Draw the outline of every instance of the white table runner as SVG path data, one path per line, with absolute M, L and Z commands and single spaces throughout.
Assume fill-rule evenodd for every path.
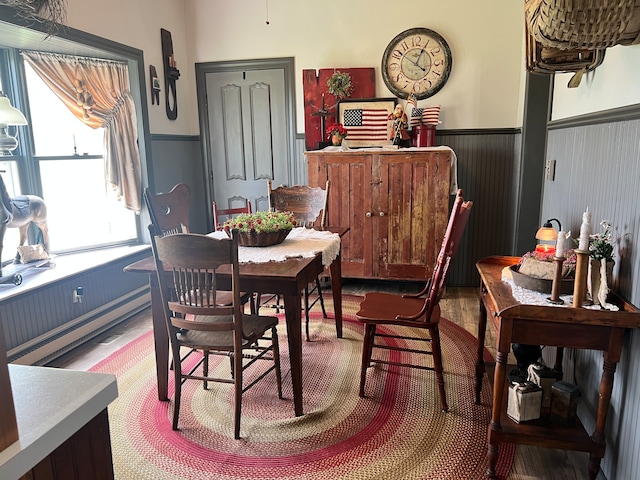
M 265 263 L 271 261 L 284 261 L 289 258 L 310 258 L 315 256 L 318 252 L 322 252 L 322 262 L 325 267 L 330 266 L 340 252 L 340 238 L 338 234 L 301 227 L 297 227 L 292 230 L 281 244 L 265 247 L 248 247 L 240 246 L 238 253 L 240 263 Z M 218 238 L 228 238 L 226 233 L 222 231 L 217 231 L 208 235 Z

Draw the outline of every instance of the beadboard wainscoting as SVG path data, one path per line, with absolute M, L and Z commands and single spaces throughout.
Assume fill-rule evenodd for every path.
M 611 119 L 615 112 L 607 112 L 584 119 L 553 124 L 548 132 L 547 157 L 556 161 L 555 179 L 545 181 L 541 218 L 560 218 L 564 230 L 572 230 L 574 239 L 579 231 L 582 215 L 587 206 L 592 214 L 592 228 L 594 232 L 600 231 L 600 221 L 609 220 L 613 226 L 613 237 L 616 241 L 613 287 L 620 295 L 635 305 L 640 305 L 640 221 L 639 213 L 640 197 L 640 119 L 625 119 L 621 108 L 618 122 Z M 607 419 L 606 453 L 600 468 L 609 480 L 638 478 L 638 462 L 637 453 L 640 434 L 640 330 L 634 330 L 627 333 L 621 360 L 617 367 L 612 397 Z M 579 385 L 586 394 L 582 396 L 578 413 L 588 432 L 594 430 L 598 390 L 603 361 L 602 354 L 596 351 L 577 350 L 565 352 L 564 372 L 575 377 L 566 379 Z M 550 360 L 554 349 L 545 349 L 545 360 Z
M 28 365 L 42 365 L 142 310 L 150 305 L 148 275 L 125 273 L 122 269 L 127 265 L 150 255 L 149 246 L 139 246 L 97 251 L 55 257 L 55 268 L 45 268 L 24 272 L 22 285 L 0 284 L 0 321 L 4 330 L 8 359 L 12 363 Z M 81 286 L 82 297 L 74 299 L 74 292 Z

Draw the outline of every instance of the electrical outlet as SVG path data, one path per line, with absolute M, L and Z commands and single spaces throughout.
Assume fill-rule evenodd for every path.
M 72 299 L 73 303 L 82 303 L 83 293 L 83 287 L 78 287 L 72 291 Z
M 556 160 L 552 159 L 550 159 L 546 161 L 545 172 L 545 179 L 550 181 L 554 181 L 555 179 L 555 174 Z

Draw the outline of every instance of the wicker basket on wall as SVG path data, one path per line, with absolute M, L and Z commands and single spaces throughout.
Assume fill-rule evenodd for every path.
M 603 62 L 606 50 L 604 49 L 596 49 L 592 50 L 584 49 L 559 49 L 554 47 L 544 46 L 539 42 L 535 38 L 529 31 L 528 25 L 526 25 L 526 56 L 527 70 L 535 73 L 550 74 L 557 72 L 580 72 L 580 74 L 593 70 Z M 573 81 L 579 83 L 580 78 L 577 78 Z
M 640 43 L 640 0 L 613 0 L 609 1 L 581 0 L 525 0 L 525 19 L 532 35 L 542 46 L 565 50 L 588 50 L 601 49 L 617 45 L 631 45 Z

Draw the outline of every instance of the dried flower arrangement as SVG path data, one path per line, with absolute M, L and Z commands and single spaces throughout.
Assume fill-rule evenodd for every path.
M 590 237 L 589 247 L 590 257 L 596 260 L 600 260 L 604 259 L 608 262 L 613 261 L 614 255 L 613 251 L 614 249 L 611 238 L 612 232 L 612 225 L 610 221 L 606 220 L 602 220 L 600 223 L 601 227 L 601 233 L 592 234 Z

